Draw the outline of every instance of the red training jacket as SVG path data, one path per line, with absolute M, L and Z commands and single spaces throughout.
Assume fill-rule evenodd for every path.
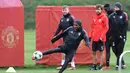
M 92 39 L 92 41 L 99 41 L 100 38 L 104 43 L 106 40 L 106 34 L 109 28 L 108 21 L 108 17 L 103 13 L 102 13 L 99 15 L 96 14 L 93 18 L 92 25 L 92 31 L 90 33 L 89 37 L 93 38 Z

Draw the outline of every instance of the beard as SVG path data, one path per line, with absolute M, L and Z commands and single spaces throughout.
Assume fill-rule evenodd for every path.
M 102 13 L 100 12 L 96 12 L 97 15 L 100 15 Z

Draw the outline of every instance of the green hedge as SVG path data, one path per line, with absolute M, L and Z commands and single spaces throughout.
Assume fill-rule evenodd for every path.
M 25 10 L 25 29 L 35 29 L 35 11 L 37 6 L 40 5 L 49 6 L 56 5 L 54 6 L 64 5 L 68 5 L 73 6 L 71 5 L 79 6 L 83 5 L 81 6 L 88 5 L 103 4 L 108 3 L 112 5 L 116 4 L 114 3 L 118 1 L 122 3 L 123 7 L 123 10 L 129 14 L 130 16 L 130 3 L 129 5 L 130 1 L 130 0 L 21 0 L 24 6 Z M 129 28 L 130 30 L 130 25 Z

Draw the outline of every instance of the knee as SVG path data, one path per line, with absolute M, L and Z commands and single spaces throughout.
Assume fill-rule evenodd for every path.
M 93 51 L 93 55 L 96 55 L 96 53 L 97 52 Z

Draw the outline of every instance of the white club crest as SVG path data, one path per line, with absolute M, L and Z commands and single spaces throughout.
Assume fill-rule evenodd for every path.
M 115 16 L 112 17 L 115 18 Z
M 82 33 L 78 33 L 79 37 L 81 34 Z
M 15 47 L 18 42 L 19 38 L 19 31 L 14 28 L 12 27 L 14 26 L 8 26 L 7 28 L 2 31 L 2 36 L 1 36 L 4 46 L 8 47 L 6 48 L 11 48 Z
M 124 16 L 120 16 L 120 19 L 124 18 L 122 17 Z
M 103 20 L 99 19 L 99 23 L 100 22 Z
M 63 22 L 63 19 L 60 21 Z
M 72 31 L 70 31 L 70 33 L 75 33 Z
M 67 18 L 67 23 L 69 20 L 69 18 Z

